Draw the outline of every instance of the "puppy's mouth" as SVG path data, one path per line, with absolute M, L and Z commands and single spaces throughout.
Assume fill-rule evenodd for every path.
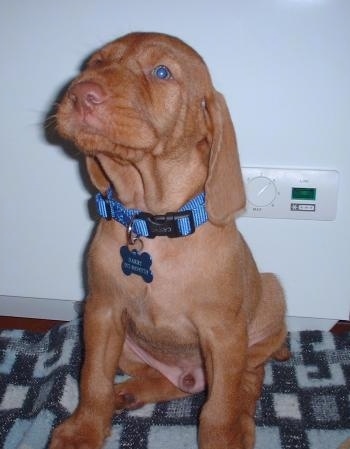
M 132 107 L 127 100 L 110 96 L 99 84 L 93 81 L 80 81 L 72 85 L 68 90 L 62 102 L 59 106 L 57 114 L 57 128 L 60 135 L 65 138 L 72 141 L 81 151 L 91 154 L 99 152 L 112 153 L 118 153 L 119 147 L 146 151 L 151 149 L 157 144 L 157 132 L 143 111 Z

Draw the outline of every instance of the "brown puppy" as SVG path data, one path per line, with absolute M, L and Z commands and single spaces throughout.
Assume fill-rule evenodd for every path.
M 89 292 L 84 319 L 85 358 L 82 371 L 80 402 L 73 416 L 55 430 L 50 449 L 99 449 L 110 430 L 111 418 L 114 410 L 137 407 L 148 402 L 164 401 L 184 396 L 208 388 L 208 398 L 200 415 L 199 449 L 252 449 L 254 445 L 254 414 L 263 379 L 264 363 L 272 354 L 281 359 L 289 352 L 283 347 L 286 332 L 284 319 L 285 307 L 282 289 L 273 274 L 259 274 L 250 252 L 234 223 L 234 214 L 245 206 L 245 198 L 233 126 L 223 98 L 213 87 L 206 65 L 195 51 L 177 38 L 155 33 L 133 33 L 112 42 L 93 55 L 84 71 L 72 83 L 59 107 L 57 121 L 60 134 L 73 142 L 85 155 L 91 180 L 99 191 L 98 204 L 101 220 L 89 254 Z M 114 377 L 118 367 L 133 377 L 126 382 L 114 386 Z

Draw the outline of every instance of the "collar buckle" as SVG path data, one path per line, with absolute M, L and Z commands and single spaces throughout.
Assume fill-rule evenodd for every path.
M 157 236 L 166 236 L 170 238 L 183 237 L 181 236 L 189 235 L 195 232 L 195 224 L 192 210 L 183 210 L 185 211 L 171 212 L 164 215 L 152 215 L 145 212 L 141 212 L 134 217 L 134 220 L 143 220 L 146 224 L 148 232 L 148 238 L 154 238 Z

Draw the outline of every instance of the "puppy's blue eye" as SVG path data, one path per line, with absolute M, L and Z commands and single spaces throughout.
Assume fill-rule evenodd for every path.
M 153 72 L 155 76 L 159 79 L 167 80 L 168 79 L 172 76 L 170 71 L 166 66 L 162 65 L 160 65 L 155 68 Z

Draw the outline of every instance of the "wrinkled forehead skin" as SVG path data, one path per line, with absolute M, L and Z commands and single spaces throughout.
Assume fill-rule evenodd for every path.
M 128 34 L 109 43 L 96 52 L 89 61 L 87 65 L 93 65 L 98 61 L 115 62 L 121 65 L 128 65 L 135 68 L 139 67 L 144 71 L 150 70 L 159 64 L 169 65 L 172 73 L 179 83 L 182 81 L 186 84 L 188 90 L 203 95 L 212 89 L 211 79 L 204 60 L 195 50 L 180 39 L 173 36 L 160 33 L 137 32 Z

